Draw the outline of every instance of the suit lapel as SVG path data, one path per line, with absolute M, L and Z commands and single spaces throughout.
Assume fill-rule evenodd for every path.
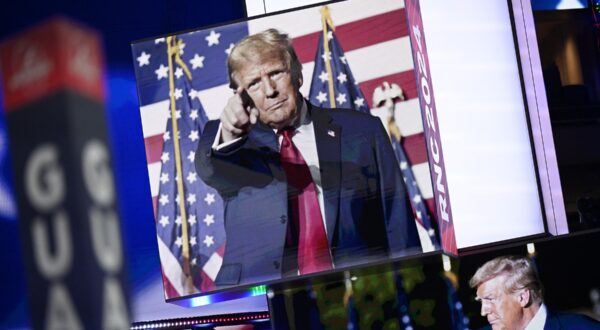
M 332 246 L 338 215 L 340 194 L 341 160 L 340 156 L 341 140 L 341 127 L 332 122 L 332 118 L 328 115 L 326 111 L 314 106 L 307 102 L 309 113 L 313 122 L 320 168 L 325 207 L 325 212 L 327 232 L 329 246 Z

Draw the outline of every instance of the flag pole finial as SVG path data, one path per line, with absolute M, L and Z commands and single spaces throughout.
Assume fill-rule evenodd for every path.
M 188 67 L 181 57 L 182 49 L 184 45 L 182 40 L 171 36 L 166 38 L 173 41 L 168 43 L 168 53 L 169 57 L 174 57 L 175 62 L 180 66 L 188 79 L 188 80 L 192 80 L 192 75 Z
M 320 8 L 320 12 L 323 19 L 330 27 L 332 31 L 335 31 L 335 26 L 331 17 L 329 8 L 327 7 L 329 6 L 323 6 Z

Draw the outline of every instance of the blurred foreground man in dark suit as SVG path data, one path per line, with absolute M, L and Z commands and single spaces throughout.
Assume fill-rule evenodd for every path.
M 406 254 L 421 252 L 420 243 L 403 180 L 388 137 L 379 119 L 371 115 L 352 110 L 318 108 L 305 100 L 299 90 L 303 83 L 302 66 L 288 36 L 273 29 L 243 38 L 231 51 L 228 60 L 230 84 L 234 92 L 218 120 L 208 122 L 204 129 L 196 155 L 197 171 L 205 182 L 218 190 L 225 202 L 225 225 L 227 240 L 222 266 L 215 282 L 219 286 L 246 284 L 329 270 Z
M 564 329 L 577 330 L 600 329 L 600 323 L 586 316 L 574 314 L 553 313 L 548 310 L 543 302 L 542 286 L 531 260 L 523 257 L 507 256 L 502 256 L 489 261 L 479 268 L 468 284 L 477 290 L 477 300 L 481 302 L 481 315 L 486 317 L 492 329 L 497 330 L 503 329 L 518 330 L 553 330 Z

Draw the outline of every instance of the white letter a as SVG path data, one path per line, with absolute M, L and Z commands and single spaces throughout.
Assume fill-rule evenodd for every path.
M 77 314 L 69 295 L 68 292 L 62 284 L 53 284 L 50 288 L 47 308 L 45 329 L 52 330 L 78 330 L 83 328 Z
M 130 328 L 130 324 L 128 318 L 128 310 L 120 284 L 115 278 L 106 278 L 104 284 L 104 296 L 103 319 L 103 329 L 108 330 L 126 330 Z

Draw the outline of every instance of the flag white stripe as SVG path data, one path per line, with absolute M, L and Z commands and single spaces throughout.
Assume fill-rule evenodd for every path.
M 403 137 L 405 137 L 417 134 L 423 133 L 423 127 L 418 98 L 395 103 L 395 115 L 396 123 Z M 389 117 L 388 110 L 385 106 L 377 108 L 372 108 L 370 113 L 380 118 L 387 130 L 387 124 Z
M 420 239 L 422 248 L 422 252 L 429 252 L 434 251 L 434 247 L 427 231 L 417 220 L 416 225 L 417 231 Z
M 413 165 L 412 170 L 418 185 L 420 189 L 422 198 L 427 199 L 433 198 L 433 194 L 431 182 L 431 178 L 429 170 L 429 165 L 427 161 L 422 163 Z
M 199 97 L 205 111 L 205 112 L 209 119 L 215 119 L 219 118 L 222 111 L 225 107 L 229 99 L 233 94 L 232 90 L 227 84 L 223 84 L 212 88 L 202 90 L 198 92 Z
M 352 51 L 345 52 L 345 56 L 354 76 L 355 80 L 360 83 L 366 81 L 394 74 L 413 70 L 414 66 L 411 56 L 401 56 L 401 54 L 410 54 L 411 50 L 410 41 L 409 37 L 403 37 L 373 45 L 356 49 Z M 310 83 L 308 82 L 312 77 L 314 66 L 314 61 L 303 63 L 303 68 L 304 84 L 301 89 L 302 94 L 307 96 L 310 89 Z
M 321 16 L 319 11 L 321 7 L 314 7 L 303 10 L 291 12 L 284 15 L 279 15 L 257 20 L 252 20 L 248 21 L 249 33 L 253 34 L 271 28 L 277 28 L 287 33 L 292 37 L 297 37 L 322 30 Z M 346 1 L 330 5 L 330 12 L 333 22 L 338 26 L 358 20 L 399 9 L 404 8 L 404 2 L 397 0 L 376 0 L 374 1 Z M 308 21 L 307 17 L 313 17 L 314 19 Z
M 423 132 L 423 126 L 418 97 L 407 101 L 399 102 L 395 103 L 395 119 L 402 136 L 408 136 L 418 134 Z
M 402 37 L 370 46 L 361 48 L 351 51 L 345 53 L 349 65 L 356 81 L 361 82 L 392 74 L 413 70 L 413 62 L 411 56 L 403 56 L 403 54 L 411 54 L 410 37 Z
M 159 188 L 160 180 L 159 181 L 162 164 L 161 162 L 156 162 L 152 163 L 148 163 L 148 172 L 150 184 L 151 194 L 153 197 L 157 196 L 159 192 Z
M 207 261 L 202 269 L 203 272 L 213 281 L 215 281 L 217 274 L 221 267 L 223 259 L 222 258 L 218 253 L 213 253 L 209 259 Z
M 167 99 L 162 101 L 140 107 L 140 111 L 144 138 L 159 134 L 164 134 L 166 127 L 166 122 L 169 110 L 169 100 Z

